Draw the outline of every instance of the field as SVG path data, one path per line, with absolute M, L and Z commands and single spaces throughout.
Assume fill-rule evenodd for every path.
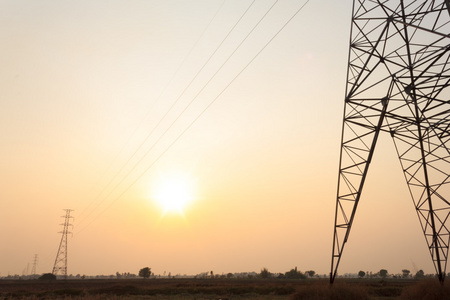
M 437 280 L 424 280 L 420 281 L 387 279 L 386 280 L 372 279 L 368 280 L 356 279 L 337 280 L 331 288 L 327 280 L 321 279 L 297 280 L 263 279 L 148 279 L 135 279 L 133 280 L 62 280 L 52 281 L 30 280 L 0 280 L 0 299 L 140 299 L 207 300 L 229 299 L 272 299 L 276 300 L 325 299 L 342 299 L 357 300 L 361 299 L 376 300 L 405 299 L 450 299 L 450 282 L 441 287 Z

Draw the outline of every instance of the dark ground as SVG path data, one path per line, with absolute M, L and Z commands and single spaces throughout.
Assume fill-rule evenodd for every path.
M 291 280 L 283 279 L 145 279 L 99 280 L 86 279 L 84 280 L 59 280 L 53 281 L 31 280 L 0 280 L 0 299 L 141 299 L 280 299 L 384 299 L 450 299 L 449 284 L 442 287 L 437 280 L 427 280 L 417 281 L 410 279 L 345 279 L 337 280 L 331 289 L 328 280 L 324 279 Z

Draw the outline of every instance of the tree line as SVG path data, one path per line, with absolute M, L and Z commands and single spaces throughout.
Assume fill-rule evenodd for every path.
M 245 276 L 247 278 L 259 278 L 264 279 L 271 278 L 275 278 L 284 279 L 282 278 L 291 279 L 302 279 L 311 278 L 316 275 L 315 271 L 311 270 L 304 272 L 299 271 L 296 266 L 295 268 L 288 271 L 284 273 L 272 273 L 266 268 L 261 269 L 260 273 L 251 272 L 249 273 L 242 273 L 246 275 L 240 276 L 232 273 L 222 274 L 216 274 L 212 271 L 201 273 L 193 277 L 196 278 L 200 278 L 204 279 L 209 278 L 213 279 L 218 278 L 225 278 L 229 279 L 237 277 L 238 278 L 242 278 Z M 139 270 L 139 277 L 146 279 L 150 278 L 151 276 L 156 277 L 149 267 L 145 267 Z M 171 278 L 170 272 L 168 277 Z
M 398 274 L 389 274 L 389 272 L 385 269 L 380 269 L 377 273 L 367 272 L 362 271 L 362 270 L 358 272 L 358 277 L 361 278 L 369 278 L 378 277 L 385 278 L 389 277 L 394 278 L 408 278 L 421 279 L 426 277 L 435 276 L 434 274 L 430 275 L 426 275 L 422 269 L 418 271 L 413 275 L 410 270 L 406 269 L 402 269 L 402 273 Z M 447 275 L 450 276 L 450 273 Z
M 76 276 L 68 275 L 67 279 L 131 279 L 140 277 L 144 279 L 153 278 L 187 278 L 210 279 L 230 279 L 234 278 L 241 279 L 266 279 L 270 278 L 285 279 L 304 279 L 318 277 L 327 277 L 327 275 L 319 275 L 313 270 L 309 270 L 304 272 L 300 271 L 296 267 L 284 273 L 272 273 L 266 268 L 262 268 L 260 272 L 249 272 L 220 274 L 216 274 L 212 271 L 203 272 L 196 275 L 182 275 L 178 274 L 174 276 L 169 272 L 167 276 L 165 271 L 163 276 L 154 274 L 149 266 L 139 269 L 138 275 L 127 272 L 123 273 L 116 272 L 116 275 L 106 275 L 88 276 L 77 274 Z M 435 274 L 425 274 L 423 270 L 419 270 L 413 274 L 409 269 L 403 269 L 401 273 L 391 274 L 385 269 L 380 269 L 378 272 L 360 271 L 356 274 L 347 274 L 338 277 L 378 278 L 402 278 L 421 279 L 427 277 L 435 277 Z M 13 275 L 9 275 L 6 277 L 1 277 L 1 279 L 38 279 L 49 280 L 56 279 L 56 276 L 50 273 L 46 273 L 41 275 L 25 276 Z M 450 277 L 450 273 L 446 276 Z
M 255 278 L 266 279 L 270 278 L 285 279 L 303 279 L 319 277 L 314 270 L 310 270 L 303 272 L 299 271 L 296 267 L 284 273 L 272 273 L 266 268 L 262 268 L 259 273 L 252 272 L 235 274 L 237 273 L 215 274 L 213 271 L 205 272 L 193 276 L 194 278 L 207 279 L 207 278 L 214 279 L 248 278 L 251 279 Z M 357 275 L 360 278 L 409 278 L 420 279 L 434 276 L 434 274 L 430 274 L 426 275 L 423 270 L 419 270 L 413 276 L 410 270 L 406 269 L 403 269 L 401 274 L 391 274 L 385 269 L 379 269 L 381 270 L 375 273 L 362 271 L 359 271 Z M 157 278 L 148 266 L 139 270 L 139 277 L 146 279 L 152 276 Z M 173 278 L 169 272 L 168 278 Z M 448 276 L 450 276 L 449 272 Z

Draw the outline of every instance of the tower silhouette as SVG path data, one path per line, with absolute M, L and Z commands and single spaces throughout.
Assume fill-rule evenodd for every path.
M 38 254 L 35 254 L 34 256 L 32 269 L 31 271 L 31 275 L 36 275 L 37 266 L 38 260 Z
M 67 253 L 68 238 L 69 230 L 69 226 L 73 226 L 70 223 L 70 219 L 74 217 L 69 214 L 74 210 L 68 209 L 63 210 L 66 212 L 65 216 L 61 216 L 64 218 L 63 228 L 63 231 L 60 232 L 62 235 L 60 243 L 56 257 L 52 273 L 54 275 L 59 275 L 57 274 L 63 275 L 66 280 L 67 278 L 67 257 L 68 251 Z
M 418 1 L 388 0 L 384 1 L 354 0 L 353 5 L 342 134 L 335 217 L 330 282 L 334 282 L 342 254 L 350 232 L 379 134 L 388 133 L 392 137 L 438 278 L 443 283 L 448 257 L 450 230 L 450 151 L 450 88 L 450 0 Z

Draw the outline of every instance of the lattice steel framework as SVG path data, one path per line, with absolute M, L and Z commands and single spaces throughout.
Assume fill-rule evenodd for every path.
M 64 223 L 59 225 L 63 225 L 63 231 L 59 233 L 63 234 L 62 235 L 60 243 L 52 272 L 53 275 L 59 275 L 57 274 L 63 275 L 66 280 L 67 278 L 67 266 L 68 234 L 71 233 L 68 228 L 73 225 L 70 223 L 70 219 L 74 217 L 70 216 L 70 215 L 73 210 L 69 209 L 65 209 L 66 215 L 61 217 L 65 218 L 64 219 Z
M 38 256 L 36 253 L 34 256 L 32 269 L 31 271 L 31 275 L 36 275 L 36 272 L 38 260 Z
M 383 132 L 389 133 L 393 139 L 404 174 L 439 280 L 444 280 L 449 250 L 450 224 L 449 218 L 450 210 L 450 100 L 450 35 L 450 9 L 449 0 L 426 1 L 376 0 L 353 0 L 353 6 L 342 135 L 330 280 L 333 284 L 352 225 L 379 134 Z

